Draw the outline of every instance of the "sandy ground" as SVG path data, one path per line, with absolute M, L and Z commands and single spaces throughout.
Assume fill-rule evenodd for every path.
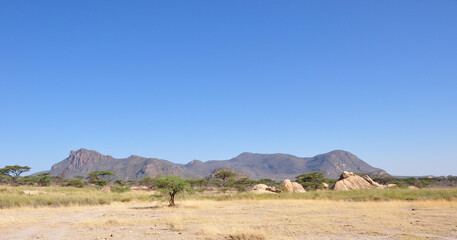
M 252 239 L 457 239 L 457 202 L 350 202 L 307 200 L 247 200 L 243 201 L 191 201 L 179 202 L 177 208 L 157 207 L 157 203 L 120 203 L 103 206 L 81 207 L 37 208 L 20 208 L 0 210 L 0 239 L 157 239 L 236 239 L 243 236 L 257 237 Z

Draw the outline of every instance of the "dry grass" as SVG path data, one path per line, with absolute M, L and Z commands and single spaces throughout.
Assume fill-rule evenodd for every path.
M 373 202 L 358 202 L 319 200 L 286 199 L 284 200 L 233 200 L 229 201 L 191 200 L 180 202 L 178 208 L 158 207 L 156 201 L 150 204 L 138 203 L 114 203 L 103 206 L 79 206 L 60 208 L 51 207 L 37 208 L 26 207 L 0 210 L 0 230 L 4 239 L 31 239 L 35 236 L 46 239 L 77 239 L 93 239 L 97 237 L 113 239 L 141 239 L 155 237 L 162 239 L 340 239 L 425 239 L 429 238 L 448 239 L 457 239 L 457 201 L 419 201 L 415 202 L 399 201 Z
M 132 191 L 120 193 L 107 192 L 88 187 L 84 188 L 60 187 L 0 187 L 0 208 L 23 207 L 31 206 L 35 207 L 50 206 L 76 206 L 99 205 L 109 204 L 115 202 L 147 202 L 160 199 L 151 192 L 145 191 Z M 358 202 L 363 201 L 385 201 L 400 200 L 411 201 L 440 200 L 453 201 L 457 200 L 457 189 L 423 189 L 419 190 L 401 189 L 369 189 L 367 190 L 341 191 L 318 191 L 303 193 L 259 194 L 247 193 L 215 194 L 195 194 L 178 196 L 177 201 L 188 200 L 212 200 L 221 201 L 244 200 L 286 200 L 290 199 L 305 200 L 333 200 L 354 201 Z
M 150 201 L 153 197 L 152 192 L 139 191 L 135 191 L 120 193 L 107 192 L 99 190 L 95 188 L 51 187 L 0 187 L 0 208 L 22 207 L 26 207 L 30 206 L 34 207 L 53 206 L 75 206 L 100 205 L 109 204 L 113 202 Z
M 151 192 L 137 191 L 122 193 L 105 192 L 91 188 L 78 189 L 74 188 L 64 188 L 0 187 L 0 225 L 1 239 L 93 239 L 97 237 L 113 239 L 141 239 L 145 238 L 174 239 L 330 239 L 338 238 L 353 239 L 457 239 L 457 201 L 455 189 L 410 190 L 396 189 L 338 192 L 323 191 L 298 194 L 256 195 L 252 194 L 188 195 L 178 199 L 178 207 L 169 208 L 153 197 Z

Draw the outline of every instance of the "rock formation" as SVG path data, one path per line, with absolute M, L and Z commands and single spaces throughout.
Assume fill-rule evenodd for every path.
M 288 179 L 285 179 L 282 184 L 282 186 L 286 192 L 306 192 L 302 185 L 296 182 L 292 182 Z
M 351 172 L 344 171 L 341 175 L 339 179 L 335 184 L 333 187 L 333 190 L 341 191 L 355 189 L 361 189 L 380 188 L 384 188 L 384 186 L 374 181 L 368 176 L 361 177 Z
M 328 184 L 324 182 L 322 184 L 324 188 L 324 189 L 328 189 L 329 188 L 329 184 Z
M 254 186 L 251 192 L 254 193 L 258 194 L 269 193 L 277 193 L 281 191 L 279 190 L 278 190 L 274 187 L 268 186 L 264 184 L 258 184 Z

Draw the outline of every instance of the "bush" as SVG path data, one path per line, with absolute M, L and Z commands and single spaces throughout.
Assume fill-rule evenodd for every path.
M 98 186 L 102 187 L 107 185 L 108 184 L 108 180 L 101 179 L 97 180 L 93 180 L 90 182 Z
M 232 189 L 229 187 L 223 187 L 218 190 L 224 193 Z
M 193 187 L 197 187 L 197 186 L 201 188 L 201 187 L 205 186 L 205 188 L 208 184 L 208 180 L 203 178 L 199 179 L 186 179 L 187 182 Z
M 314 171 L 316 172 L 312 172 L 305 174 L 300 175 L 296 177 L 296 181 L 302 185 L 307 191 L 320 189 L 324 189 L 324 187 L 323 183 L 333 184 L 335 181 L 331 179 L 327 179 L 322 172 Z
M 128 186 L 124 187 L 120 186 L 112 186 L 111 189 L 112 192 L 119 193 L 127 192 L 131 190 L 132 189 Z
M 207 189 L 205 188 L 196 188 L 195 191 L 199 193 L 201 193 L 205 191 Z
M 115 183 L 121 186 L 123 186 L 127 183 L 123 180 L 119 179 L 115 181 Z
M 83 180 L 79 179 L 70 179 L 66 180 L 63 184 L 63 186 L 77 187 L 80 188 L 84 187 L 86 184 Z
M 154 179 L 151 177 L 145 177 L 141 180 L 137 182 L 142 186 L 145 186 L 149 188 L 150 189 L 152 189 L 154 186 Z
M 270 186 L 279 187 L 280 185 L 280 183 L 275 181 L 271 179 L 261 179 L 256 182 L 259 184 L 264 184 L 268 186 Z

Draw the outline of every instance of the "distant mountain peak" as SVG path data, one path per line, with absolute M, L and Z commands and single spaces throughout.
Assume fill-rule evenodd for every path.
M 199 164 L 203 164 L 203 162 L 199 160 L 195 160 L 197 159 L 193 160 L 186 164 L 186 165 L 190 166 Z
M 79 148 L 81 149 L 74 151 L 76 150 L 71 150 L 69 156 L 74 156 L 82 154 L 92 153 L 101 154 L 97 152 L 97 151 L 85 149 L 86 148 Z
M 258 155 L 256 153 L 248 152 L 244 152 L 242 153 L 235 157 L 235 158 L 242 157 L 247 157 L 255 155 Z
M 96 151 L 82 148 L 75 151 L 71 151 L 68 157 L 62 161 L 54 165 L 51 170 L 51 175 L 60 175 L 64 173 L 69 177 L 77 175 L 86 175 L 93 171 L 106 170 L 114 172 L 119 179 L 140 179 L 147 176 L 156 176 L 157 174 L 170 175 L 179 175 L 183 177 L 197 178 L 208 177 L 216 168 L 228 168 L 244 173 L 253 179 L 270 178 L 278 180 L 282 180 L 287 178 L 292 179 L 301 174 L 313 171 L 322 171 L 327 177 L 336 178 L 344 171 L 348 171 L 362 173 L 379 172 L 383 170 L 371 166 L 353 154 L 343 150 L 336 150 L 332 151 L 312 157 L 299 157 L 292 155 L 279 153 L 273 154 L 265 154 L 248 152 L 244 152 L 231 159 L 225 160 L 216 160 L 203 162 L 199 160 L 194 160 L 184 165 L 174 163 L 164 160 L 153 158 L 145 158 L 140 156 L 132 155 L 127 158 L 117 159 L 108 155 L 104 155 Z

